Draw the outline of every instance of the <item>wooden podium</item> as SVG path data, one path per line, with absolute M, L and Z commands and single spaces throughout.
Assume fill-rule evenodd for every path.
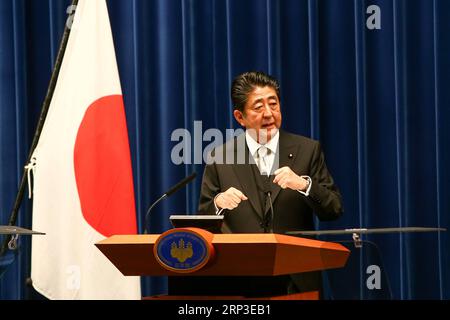
M 213 247 L 214 255 L 201 269 L 188 273 L 169 270 L 160 263 L 154 253 L 155 245 L 160 237 L 165 234 L 135 235 L 115 235 L 96 244 L 99 249 L 125 276 L 162 276 L 177 277 L 181 276 L 196 279 L 190 277 L 219 276 L 233 277 L 242 276 L 269 276 L 273 277 L 298 273 L 344 267 L 350 252 L 343 246 L 339 244 L 278 234 L 213 234 L 205 230 L 194 228 L 179 228 L 174 230 L 193 230 L 202 235 Z M 246 298 L 240 294 L 215 297 L 208 296 L 202 297 L 198 295 L 170 296 L 170 288 L 169 295 L 164 297 L 168 299 L 180 299 L 184 298 L 207 299 L 222 298 L 231 299 Z M 280 299 L 318 299 L 318 291 L 267 298 Z

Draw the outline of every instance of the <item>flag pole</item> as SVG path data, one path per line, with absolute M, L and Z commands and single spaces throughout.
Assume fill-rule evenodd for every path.
M 56 85 L 62 62 L 65 52 L 71 28 L 71 23 L 66 23 L 63 35 L 50 81 L 49 85 L 42 107 L 35 133 L 32 142 L 26 164 L 30 163 L 34 151 L 38 143 L 50 105 Z M 8 225 L 14 225 L 16 222 L 18 214 L 23 198 L 27 182 L 27 173 L 25 167 L 24 167 L 19 187 L 11 214 L 9 220 Z M 0 257 L 4 255 L 8 247 L 9 237 L 6 237 L 0 249 Z M 73 0 L 70 8 L 76 9 L 79 0 Z M 69 13 L 73 15 L 75 14 L 75 10 Z

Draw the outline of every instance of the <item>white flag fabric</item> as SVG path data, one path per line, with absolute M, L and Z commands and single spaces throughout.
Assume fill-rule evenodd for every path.
M 114 234 L 133 234 L 137 233 L 132 172 L 128 136 L 121 89 L 110 24 L 105 0 L 79 0 L 54 93 L 40 139 L 33 155 L 33 228 L 47 234 L 32 238 L 32 264 L 31 275 L 34 287 L 38 292 L 51 299 L 141 299 L 139 277 L 126 277 L 95 247 L 95 243 Z

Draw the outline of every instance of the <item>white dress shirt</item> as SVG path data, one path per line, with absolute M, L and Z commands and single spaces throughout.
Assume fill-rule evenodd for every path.
M 270 139 L 268 143 L 262 145 L 252 138 L 248 131 L 246 131 L 246 141 L 249 151 L 256 163 L 262 174 L 267 174 L 268 177 L 270 174 L 278 168 L 278 162 L 277 160 L 276 167 L 272 168 L 276 159 L 278 143 L 279 141 L 279 132 L 277 129 L 275 136 Z M 258 151 L 261 147 L 265 147 L 269 150 L 265 156 L 264 160 L 259 157 Z M 263 160 L 266 164 L 266 168 L 261 168 L 261 163 Z

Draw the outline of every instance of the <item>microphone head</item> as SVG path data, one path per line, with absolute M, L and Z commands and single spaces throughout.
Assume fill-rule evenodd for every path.
M 147 233 L 148 218 L 149 218 L 151 210 L 157 203 L 166 198 L 177 191 L 191 181 L 196 177 L 196 172 L 185 178 L 170 189 L 165 193 L 149 207 L 145 216 L 145 229 L 144 233 Z
M 171 196 L 171 195 L 190 182 L 196 177 L 197 173 L 195 171 L 194 173 L 187 177 L 182 180 L 166 192 L 167 197 Z

